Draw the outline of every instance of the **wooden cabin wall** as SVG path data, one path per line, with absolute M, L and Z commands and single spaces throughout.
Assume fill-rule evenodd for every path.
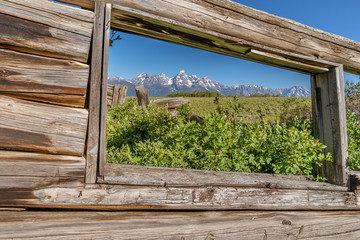
M 85 108 L 90 69 L 89 62 L 89 55 L 95 12 L 45 0 L 2 0 L 0 5 L 0 155 L 0 191 L 3 192 L 0 205 L 17 198 L 16 191 L 52 185 L 80 184 L 84 182 L 85 168 L 85 152 L 89 110 Z M 7 189 L 11 189 L 10 196 L 4 196 Z

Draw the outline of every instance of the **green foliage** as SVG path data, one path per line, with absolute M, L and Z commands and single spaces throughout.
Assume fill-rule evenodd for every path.
M 314 167 L 320 165 L 323 160 L 331 161 L 331 155 L 326 156 L 321 152 L 325 146 L 312 137 L 310 120 L 295 118 L 287 123 L 268 123 L 262 120 L 257 123 L 252 123 L 244 115 L 245 107 L 236 96 L 227 106 L 221 106 L 218 99 L 218 110 L 203 115 L 203 123 L 188 120 L 191 108 L 187 105 L 182 106 L 177 117 L 172 117 L 166 109 L 151 105 L 144 113 L 137 105 L 134 98 L 122 106 L 117 106 L 109 109 L 107 123 L 108 132 L 107 137 L 107 156 L 109 162 L 126 164 L 197 169 L 223 171 L 260 172 L 284 174 L 302 174 L 317 178 Z
M 356 168 L 360 168 L 360 123 L 358 118 L 356 116 L 354 111 L 348 110 L 347 115 L 347 124 L 348 144 L 349 162 L 349 166 L 350 170 L 355 170 Z
M 360 119 L 360 82 L 356 83 L 347 81 L 345 84 L 345 88 L 346 104 L 346 108 L 349 110 L 353 111 L 358 119 Z
M 168 97 L 224 97 L 220 93 L 208 91 L 199 91 L 197 90 L 193 92 L 182 92 L 172 93 L 168 94 Z
M 120 33 L 118 31 L 112 30 L 111 31 L 109 41 L 109 46 L 112 47 L 115 41 L 123 39 L 120 37 Z

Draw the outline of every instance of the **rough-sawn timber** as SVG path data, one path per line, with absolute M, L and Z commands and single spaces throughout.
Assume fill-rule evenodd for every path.
M 300 71 L 318 73 L 322 69 L 309 68 L 308 64 L 322 68 L 327 68 L 333 66 L 330 62 L 344 64 L 345 71 L 360 74 L 360 43 L 352 40 L 309 27 L 291 20 L 282 18 L 242 5 L 230 1 L 218 0 L 181 0 L 177 1 L 161 0 L 148 1 L 140 0 L 106 0 L 113 3 L 112 26 L 116 29 L 181 44 L 242 58 Z M 264 59 L 266 53 L 275 54 L 274 61 Z M 248 54 L 252 49 L 264 52 L 264 54 Z M 283 57 L 282 61 L 289 59 L 288 66 L 278 62 L 280 57 Z
M 334 240 L 344 239 L 349 240 L 358 240 L 360 235 L 360 212 L 298 212 L 276 212 L 272 211 L 264 212 L 245 211 L 235 212 L 222 211 L 218 212 L 98 212 L 94 211 L 88 212 L 67 212 L 27 211 L 23 212 L 15 211 L 0 212 L 0 239 L 90 239 L 192 239 L 232 239 L 236 240 L 263 239 L 286 239 L 290 240 L 303 239 Z
M 62 60 L 22 53 L 9 50 L 0 49 L 0 94 L 5 94 L 20 98 L 40 101 L 54 103 L 62 105 L 78 107 L 84 107 L 89 75 L 89 66 L 78 62 L 66 60 Z
M 88 118 L 88 112 L 86 109 L 72 108 L 33 102 L 9 97 L 0 95 L 0 149 L 7 149 L 38 152 L 78 156 L 82 156 L 84 152 L 86 131 Z
M 73 60 L 86 63 L 88 59 L 91 37 L 93 26 L 93 12 L 56 3 L 50 1 L 32 0 L 17 1 L 11 0 L 4 0 L 1 2 L 0 15 L 0 48 L 5 48 L 38 55 Z

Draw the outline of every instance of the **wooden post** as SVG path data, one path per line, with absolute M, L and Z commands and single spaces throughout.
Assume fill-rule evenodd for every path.
M 106 4 L 105 9 L 105 14 L 103 40 L 103 53 L 102 72 L 101 101 L 101 105 L 100 128 L 99 152 L 98 175 L 104 176 L 104 166 L 106 162 L 106 131 L 107 109 L 107 94 L 108 86 L 107 88 L 108 73 L 109 51 L 110 28 L 111 20 L 111 12 L 112 4 Z
M 149 90 L 142 85 L 140 86 L 135 87 L 137 97 L 139 105 L 143 107 L 142 108 L 144 111 L 150 102 L 148 91 Z
M 121 85 L 119 84 L 114 86 L 113 96 L 112 105 L 113 106 L 120 104 L 123 104 L 125 102 L 127 90 L 128 86 L 124 85 Z
M 313 75 L 311 80 L 312 90 L 312 96 L 313 120 L 315 137 L 319 138 L 323 144 L 327 146 L 324 151 L 326 153 L 332 153 L 334 160 L 333 162 L 324 162 L 323 166 L 319 169 L 319 174 L 327 178 L 329 182 L 335 184 L 343 186 L 349 186 L 349 170 L 347 160 L 348 156 L 347 149 L 346 114 L 344 89 L 343 66 L 342 65 L 332 68 L 328 71 L 330 72 Z
M 101 97 L 102 76 L 103 58 L 104 24 L 105 3 L 101 2 L 95 2 L 95 15 L 93 36 L 92 43 L 91 70 L 89 89 L 89 114 L 88 131 L 86 155 L 86 166 L 85 183 L 96 183 L 97 175 L 97 170 L 98 162 L 100 125 L 101 103 L 100 97 Z

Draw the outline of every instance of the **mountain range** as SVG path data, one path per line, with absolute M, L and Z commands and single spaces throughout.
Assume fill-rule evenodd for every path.
M 294 86 L 290 88 L 286 88 L 282 89 L 278 88 L 274 89 L 256 85 L 242 85 L 226 86 L 211 80 L 211 79 L 206 76 L 202 78 L 192 75 L 188 76 L 183 69 L 174 77 L 169 79 L 164 73 L 157 75 L 150 75 L 146 73 L 141 74 L 132 79 L 125 79 L 118 76 L 110 76 L 108 79 L 108 83 L 113 85 L 118 84 L 127 85 L 128 87 L 127 96 L 136 96 L 135 90 L 135 86 L 144 85 L 144 87 L 148 88 L 150 96 L 155 96 L 162 97 L 166 96 L 170 93 L 177 92 L 192 92 L 196 90 L 217 92 L 225 96 L 232 95 L 250 96 L 256 94 L 262 94 L 279 95 L 287 97 L 311 97 L 310 91 L 306 88 L 301 86 Z

